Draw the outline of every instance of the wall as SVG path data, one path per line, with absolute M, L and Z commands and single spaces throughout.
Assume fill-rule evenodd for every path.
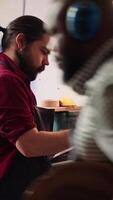
M 63 96 L 68 96 L 75 100 L 76 103 L 80 105 L 84 104 L 85 99 L 81 96 L 72 91 L 69 87 L 63 84 L 62 79 L 62 72 L 58 68 L 56 63 L 52 54 L 51 54 L 49 58 L 50 62 L 50 65 L 46 67 L 46 69 L 43 73 L 39 75 L 35 81 L 31 84 L 34 93 L 35 93 L 37 100 L 38 104 L 40 105 L 42 100 L 47 99 L 58 99 L 62 97 Z M 40 18 L 46 22 L 46 18 L 51 2 L 51 0 L 4 0 L 0 0 L 0 23 L 2 26 L 6 26 L 11 20 L 21 15 L 23 15 L 23 11 L 25 14 L 34 15 Z
M 20 15 L 22 15 L 23 5 L 23 0 L 15 0 L 17 1 L 13 0 L 0 0 L 0 25 L 5 26 L 13 19 L 19 16 Z
M 19 16 L 22 15 L 23 4 L 23 0 L 15 0 L 17 1 L 13 0 L 0 0 L 0 26 L 6 27 L 10 21 Z M 2 34 L 0 31 L 0 42 L 1 40 Z

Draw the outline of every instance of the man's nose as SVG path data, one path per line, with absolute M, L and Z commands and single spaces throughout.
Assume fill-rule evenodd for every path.
M 43 63 L 45 64 L 43 65 L 49 65 L 49 60 L 47 55 L 44 59 Z

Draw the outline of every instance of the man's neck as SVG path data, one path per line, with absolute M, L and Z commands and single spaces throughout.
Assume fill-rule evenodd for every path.
M 9 50 L 5 50 L 4 53 L 6 55 L 16 64 L 18 65 L 19 63 L 18 59 L 15 53 L 14 49 L 7 49 Z

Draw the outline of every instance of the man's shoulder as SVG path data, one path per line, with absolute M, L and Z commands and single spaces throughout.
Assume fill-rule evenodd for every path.
M 14 88 L 17 84 L 19 87 L 19 85 L 23 86 L 21 85 L 25 85 L 24 81 L 19 75 L 14 73 L 7 69 L 6 69 L 1 70 L 0 68 L 0 83 L 2 83 L 6 85 L 8 85 L 8 84 L 13 86 Z
M 9 78 L 19 79 L 19 76 L 8 69 L 4 68 L 0 66 L 0 78 L 5 78 L 3 79 L 7 78 L 11 79 Z

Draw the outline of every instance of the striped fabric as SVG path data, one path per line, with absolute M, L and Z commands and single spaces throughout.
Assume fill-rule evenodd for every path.
M 85 94 L 85 83 L 90 79 L 91 79 L 96 72 L 99 67 L 100 67 L 101 63 L 106 60 L 110 57 L 112 57 L 113 53 L 113 38 L 111 38 L 108 40 L 99 48 L 98 49 L 94 55 L 92 55 L 92 57 L 81 67 L 79 71 L 74 74 L 67 84 L 73 88 L 74 90 L 80 94 Z
M 97 145 L 95 140 L 96 134 L 99 131 L 96 126 L 96 122 L 94 112 L 93 106 L 91 109 L 90 105 L 86 105 L 81 112 L 77 123 L 76 132 L 74 136 L 74 141 L 77 157 L 83 160 L 99 161 L 103 161 L 104 162 L 108 160 L 104 154 Z
M 82 94 L 86 91 L 86 95 L 88 96 L 88 100 L 86 104 L 81 111 L 77 121 L 75 133 L 74 138 L 75 149 L 76 149 L 78 157 L 83 160 L 100 161 L 104 162 L 109 160 L 110 158 L 112 161 L 113 155 L 109 156 L 110 154 L 110 150 L 112 153 L 112 146 L 109 147 L 109 144 L 107 144 L 107 140 L 105 140 L 105 146 L 104 144 L 105 149 L 102 149 L 99 145 L 100 142 L 97 141 L 98 135 L 101 140 L 101 136 L 104 137 L 103 134 L 105 134 L 106 139 L 110 131 L 113 132 L 113 121 L 109 114 L 113 107 L 109 109 L 110 110 L 106 112 L 106 108 L 110 107 L 109 104 L 109 99 L 110 99 L 108 95 L 104 96 L 106 92 L 106 88 L 110 86 L 112 84 L 113 86 L 113 60 L 110 55 L 113 55 L 113 39 L 111 39 L 105 43 L 96 53 L 84 67 L 84 68 L 72 77 L 72 78 L 69 83 L 73 89 Z M 112 115 L 113 117 L 113 113 L 112 111 Z

